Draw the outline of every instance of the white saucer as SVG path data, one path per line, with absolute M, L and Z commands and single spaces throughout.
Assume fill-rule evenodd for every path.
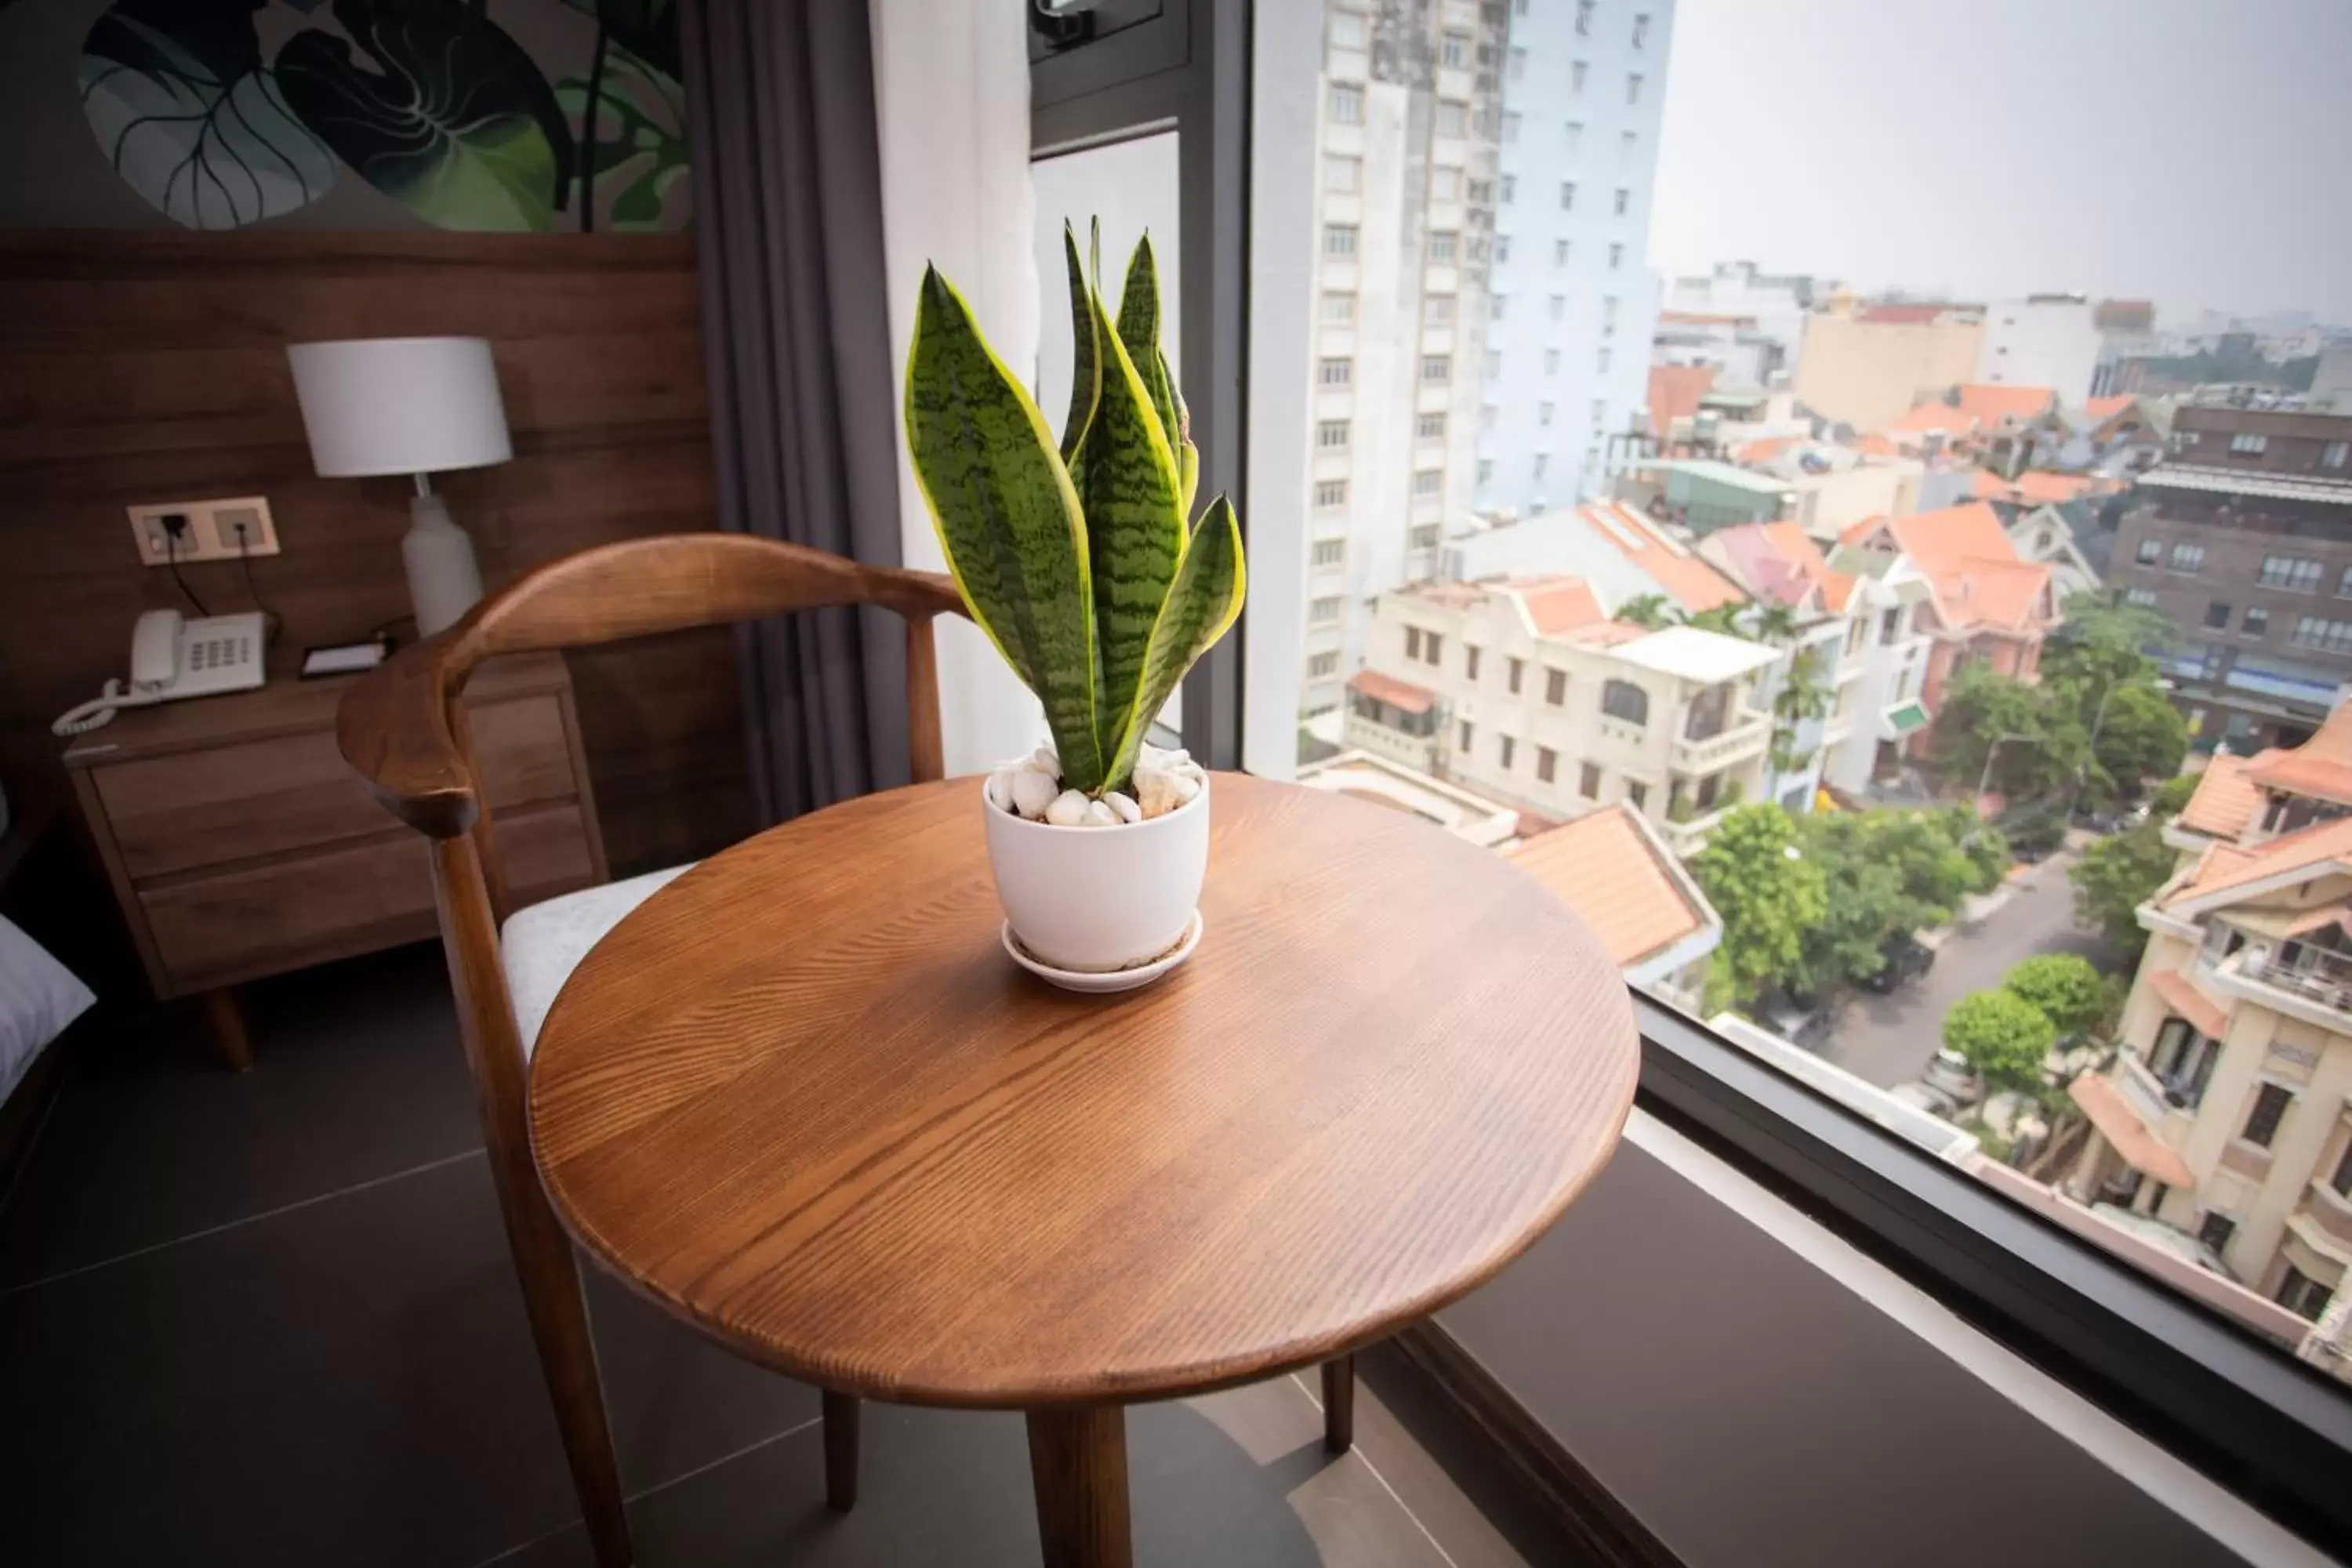
M 1022 946 L 1008 920 L 1002 925 L 1001 938 L 1005 950 L 1018 964 L 1050 984 L 1068 991 L 1093 994 L 1114 994 L 1136 989 L 1153 982 L 1187 960 L 1198 945 L 1204 929 L 1204 921 L 1197 909 L 1181 941 L 1165 954 L 1144 964 L 1109 973 L 1074 972 L 1050 966 L 1038 960 Z

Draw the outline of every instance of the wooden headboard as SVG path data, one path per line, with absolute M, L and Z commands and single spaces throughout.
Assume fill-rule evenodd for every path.
M 280 647 L 355 640 L 409 611 L 397 543 L 407 524 L 408 479 L 320 479 L 312 473 L 283 344 L 336 337 L 467 333 L 493 342 L 516 457 L 508 465 L 438 477 L 455 516 L 475 536 L 486 584 L 579 548 L 625 538 L 713 527 L 713 489 L 691 237 L 22 231 L 0 235 L 0 709 L 10 777 L 55 765 L 46 721 L 124 671 L 131 625 L 142 609 L 185 605 L 166 572 L 139 564 L 125 504 L 257 493 L 268 496 L 284 552 L 251 563 L 261 597 L 285 618 Z M 730 634 L 719 630 L 572 656 L 584 739 L 615 873 L 702 855 L 749 830 L 751 811 Z M 252 607 L 236 565 L 184 566 L 189 584 L 215 613 Z

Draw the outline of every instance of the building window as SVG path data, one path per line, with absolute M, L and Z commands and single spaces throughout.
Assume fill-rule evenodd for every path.
M 1571 62 L 1570 85 L 1572 93 L 1581 93 L 1585 87 L 1589 68 L 1588 62 L 1580 59 Z
M 2339 597 L 2352 597 L 2352 566 L 2347 566 L 2340 574 L 2336 594 Z
M 1439 136 L 1458 139 L 1465 134 L 1467 120 L 1466 105 L 1459 101 L 1444 100 L 1439 103 L 1436 117 L 1436 132 Z
M 2352 1196 L 2352 1141 L 2347 1141 L 2346 1147 L 2340 1154 L 2328 1182 L 2329 1187 L 2340 1196 Z
M 1612 242 L 1608 249 L 1608 268 L 1612 270 L 1621 270 L 1624 249 L 1622 242 Z
M 1583 127 L 1580 122 L 1570 121 L 1564 125 L 1564 132 L 1567 152 L 1571 158 L 1578 153 L 1580 143 L 1580 139 Z
M 1633 19 L 1632 40 L 1633 47 L 1637 49 L 1645 47 L 1651 19 L 1650 14 L 1639 12 Z
M 1423 308 L 1424 324 L 1431 327 L 1442 328 L 1453 325 L 1455 300 L 1454 295 L 1433 294 L 1425 297 Z
M 1605 335 L 1613 329 L 1617 318 L 1618 298 L 1612 295 L 1605 295 L 1601 301 L 1601 320 Z
M 1329 43 L 1334 48 L 1360 49 L 1364 47 L 1365 32 L 1365 18 L 1357 15 L 1341 13 L 1329 17 Z
M 1456 258 L 1457 237 L 1454 232 L 1434 232 L 1428 237 L 1428 259 L 1434 264 L 1451 264 Z
M 2321 464 L 2325 468 L 2341 469 L 2347 466 L 2347 458 L 2352 457 L 2352 442 L 2339 440 L 2326 443 L 2322 452 Z
M 2200 1223 L 2198 1234 L 2199 1240 L 2217 1257 L 2223 1253 L 2234 1231 L 2237 1221 L 2231 1216 L 2216 1212 L 2208 1212 Z
M 1515 739 L 1508 735 L 1501 735 L 1496 738 L 1499 766 L 1506 771 L 1514 767 L 1516 745 Z
M 1626 786 L 1626 801 L 1637 813 L 1643 811 L 1646 805 L 1647 785 L 1641 782 L 1629 780 Z
M 1549 453 L 1538 453 L 1533 458 L 1531 467 L 1531 479 L 1539 482 L 1546 478 L 1549 458 Z
M 1344 563 L 1344 540 L 1328 539 L 1314 542 L 1312 548 L 1312 564 L 1319 568 L 1337 567 Z
M 1319 421 L 1317 427 L 1317 447 L 1321 449 L 1347 449 L 1350 444 L 1350 422 L 1345 420 Z
M 1362 123 L 1363 95 L 1360 87 L 1349 84 L 1334 84 L 1330 89 L 1328 100 L 1328 118 L 1332 123 L 1341 125 L 1359 125 Z
M 2316 1321 L 2324 1312 L 2333 1294 L 2329 1288 L 2305 1276 L 2290 1264 L 2275 1298 L 2279 1304 L 2308 1321 Z
M 1612 349 L 1604 345 L 1597 351 L 1596 369 L 1601 373 L 1606 373 L 1611 369 L 1612 356 Z
M 1549 784 L 1555 782 L 1558 758 L 1557 752 L 1552 748 L 1538 746 L 1536 772 L 1538 782 Z
M 2276 1083 L 2264 1082 L 2259 1085 L 2254 1103 L 2240 1134 L 2242 1141 L 2264 1148 L 2270 1146 L 2293 1096 L 2287 1089 Z
M 1646 691 L 1640 686 L 1622 680 L 1610 679 L 1603 686 L 1601 707 L 1604 715 L 1635 726 L 1646 726 L 1649 702 Z
M 1461 199 L 1464 188 L 1464 175 L 1459 169 L 1448 166 L 1436 168 L 1431 175 L 1431 195 L 1434 200 L 1450 202 Z M 1485 181 L 1470 182 L 1470 195 L 1473 200 L 1484 202 L 1491 199 L 1491 186 Z
M 1621 132 L 1619 142 L 1622 163 L 1630 163 L 1633 162 L 1638 147 L 1638 133 L 1629 129 Z
M 1424 355 L 1422 361 L 1421 369 L 1421 380 L 1425 383 L 1441 383 L 1449 379 L 1451 374 L 1451 363 L 1449 355 Z
M 2265 556 L 2258 579 L 2260 585 L 2300 592 L 2316 592 L 2322 580 L 2323 569 L 2319 561 L 2280 555 Z
M 1474 682 L 1479 678 L 1482 650 L 1478 646 L 1465 644 L 1465 679 Z
M 1508 51 L 1507 68 L 1509 79 L 1519 80 L 1524 77 L 1528 58 L 1528 51 L 1523 47 L 1515 47 Z
M 1443 35 L 1441 46 L 1441 62 L 1444 67 L 1459 68 L 1466 68 L 1470 58 L 1471 40 L 1465 33 L 1448 32 Z
M 2158 597 L 2151 590 L 2135 587 L 2126 590 L 2124 596 L 2125 603 L 2137 607 L 2154 608 L 2158 604 Z
M 1540 426 L 1548 426 L 1551 424 L 1555 406 L 1553 403 L 1546 401 L 1537 404 L 1537 424 Z
M 2231 616 L 2231 605 L 2226 602 L 2211 600 L 2209 604 L 2205 617 L 2205 624 L 2209 628 L 2227 629 Z
M 2266 437 L 2253 433 L 2241 432 L 2232 435 L 2228 448 L 2232 454 L 2248 455 L 2259 455 L 2266 452 L 2267 441 Z
M 1346 358 L 1325 358 L 1320 363 L 1318 369 L 1318 379 L 1321 385 L 1328 388 L 1344 388 L 1352 384 L 1352 361 Z
M 1433 667 L 1440 666 L 1444 636 L 1433 632 L 1425 635 L 1424 643 L 1424 662 Z
M 1418 441 L 1443 440 L 1446 432 L 1446 415 L 1441 414 L 1422 414 L 1417 416 L 1415 437 Z
M 1490 350 L 1483 356 L 1483 377 L 1490 384 L 1499 379 L 1501 374 L 1502 357 L 1500 351 Z
M 1510 236 L 1499 235 L 1494 238 L 1494 259 L 1498 265 L 1508 262 L 1510 245 Z
M 1548 305 L 1550 321 L 1559 321 L 1564 319 L 1566 298 L 1563 294 L 1554 294 L 1549 297 Z
M 1524 660 L 1513 656 L 1507 659 L 1507 690 L 1512 695 L 1518 695 L 1521 690 L 1524 669 Z
M 1592 18 L 1596 6 L 1596 0 L 1577 0 L 1577 8 L 1575 19 L 1575 31 L 1580 36 L 1590 36 Z
M 2206 556 L 2203 545 L 2181 542 L 2172 545 L 2168 568 L 2176 573 L 2193 574 L 2201 570 Z
M 1440 542 L 1440 524 L 1431 523 L 1412 526 L 1408 532 L 1408 549 L 1418 552 L 1434 550 Z
M 1326 679 L 1337 675 L 1339 655 L 1337 651 L 1327 651 L 1311 655 L 1307 663 L 1307 675 L 1310 679 Z
M 1310 601 L 1308 607 L 1308 618 L 1311 624 L 1321 625 L 1336 623 L 1340 619 L 1343 600 L 1339 595 L 1316 597 Z
M 1323 252 L 1326 257 L 1341 258 L 1352 257 L 1357 253 L 1358 229 L 1354 225 L 1328 225 L 1324 230 Z
M 1522 117 L 1517 111 L 1506 111 L 1501 118 L 1501 140 L 1505 142 L 1516 142 L 1518 139 Z M 1508 200 L 1509 176 L 1505 176 L 1506 195 L 1504 199 Z
M 1435 496 L 1443 492 L 1443 470 L 1424 469 L 1414 472 L 1411 492 L 1417 497 Z
M 1511 205 L 1515 202 L 1516 191 L 1516 175 L 1505 174 L 1500 177 L 1499 187 L 1499 197 L 1502 205 Z
M 1348 485 L 1346 479 L 1327 479 L 1317 481 L 1314 490 L 1314 503 L 1318 510 L 1329 510 L 1344 507 L 1348 495 Z
M 1361 160 L 1358 157 L 1329 155 L 1324 161 L 1325 190 L 1339 193 L 1357 193 L 1360 186 Z
M 1475 473 L 1476 482 L 1482 486 L 1490 482 L 1493 476 L 1494 464 L 1492 459 L 1483 458 L 1477 460 Z
M 2162 542 L 2157 539 L 2147 538 L 2138 542 L 2136 552 L 2136 560 L 2140 564 L 2152 566 L 2158 564 L 2162 555 Z
M 1321 318 L 1324 324 L 1337 326 L 1352 325 L 1356 313 L 1356 296 L 1350 293 L 1328 293 L 1322 296 Z
M 1584 798 L 1590 800 L 1598 800 L 1601 794 L 1602 780 L 1601 771 L 1598 766 L 1591 763 L 1583 763 L 1580 768 L 1579 794 Z
M 1569 262 L 1570 252 L 1570 242 L 1566 239 L 1557 239 L 1554 243 L 1554 263 L 1556 268 L 1564 268 Z
M 2266 608 L 2260 606 L 2249 606 L 2244 613 L 2241 630 L 2245 635 L 2258 637 L 2265 636 L 2267 632 L 2268 613 Z
M 1626 216 L 1630 207 L 1631 191 L 1627 187 L 1617 187 L 1613 194 L 1613 216 Z
M 2314 616 L 2298 617 L 2290 639 L 2294 644 L 2334 653 L 2352 652 L 2352 622 L 2335 620 Z
M 1559 351 L 1556 349 L 1547 349 L 1544 353 L 1543 362 L 1543 371 L 1546 375 L 1557 374 L 1559 363 Z
M 1564 670 L 1554 668 L 1547 668 L 1545 700 L 1548 705 L 1557 708 L 1564 706 L 1568 681 L 1568 673 Z
M 1629 106 L 1639 106 L 1644 79 L 1641 73 L 1629 74 L 1627 80 L 1627 102 Z
M 1560 186 L 1559 204 L 1562 211 L 1573 211 L 1577 187 L 1575 182 L 1563 182 Z
M 1422 656 L 1423 631 L 1418 626 L 1407 626 L 1404 630 L 1405 657 L 1410 661 L 1419 662 Z

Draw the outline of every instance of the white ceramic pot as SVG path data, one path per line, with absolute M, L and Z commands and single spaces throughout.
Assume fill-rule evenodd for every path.
M 1022 945 L 1047 965 L 1069 971 L 1106 973 L 1149 962 L 1172 949 L 1184 935 L 1199 902 L 1209 847 L 1209 787 L 1206 781 L 1192 801 L 1154 819 L 1113 826 L 1064 827 L 1024 819 L 982 801 L 992 868 L 1002 905 Z

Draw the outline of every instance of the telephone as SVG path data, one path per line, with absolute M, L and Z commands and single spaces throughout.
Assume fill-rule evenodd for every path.
M 118 679 L 109 679 L 102 695 L 73 709 L 52 723 L 53 733 L 63 736 L 85 733 L 110 722 L 120 707 L 144 705 L 260 687 L 264 682 L 265 622 L 261 613 L 246 613 L 185 621 L 176 610 L 157 610 L 142 615 L 134 626 L 128 691 Z

